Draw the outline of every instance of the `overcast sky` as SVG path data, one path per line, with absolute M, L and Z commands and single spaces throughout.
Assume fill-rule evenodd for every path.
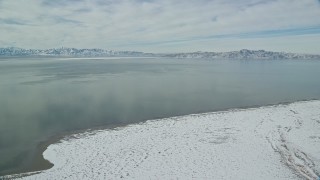
M 45 48 L 65 47 L 88 48 L 100 48 L 118 50 L 132 50 L 150 52 L 179 52 L 202 51 L 229 51 L 243 49 L 259 49 L 305 53 L 313 53 L 320 54 L 320 0 L 315 0 L 0 0 L 0 47 Z

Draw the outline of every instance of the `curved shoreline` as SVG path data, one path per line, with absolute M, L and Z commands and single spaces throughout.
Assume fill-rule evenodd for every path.
M 233 108 L 222 110 L 204 113 L 184 115 L 172 117 L 158 119 L 148 120 L 137 123 L 120 125 L 108 126 L 99 127 L 91 129 L 74 131 L 69 132 L 52 137 L 46 142 L 39 145 L 37 157 L 38 158 L 34 164 L 41 164 L 42 168 L 38 165 L 32 165 L 29 170 L 22 172 L 17 172 L 20 174 L 8 175 L 0 177 L 5 179 L 8 178 L 16 178 L 23 177 L 36 174 L 45 170 L 52 168 L 54 165 L 50 162 L 43 158 L 43 154 L 48 148 L 51 145 L 59 143 L 68 139 L 78 138 L 77 136 L 83 134 L 91 134 L 99 133 L 101 129 L 103 131 L 108 131 L 113 129 L 117 130 L 132 126 L 144 124 L 149 122 L 153 122 L 161 120 L 180 119 L 186 117 L 198 116 L 202 116 L 214 114 L 218 114 L 232 112 L 237 112 L 255 110 L 263 108 L 268 108 L 284 106 L 300 103 L 317 102 L 320 100 L 315 99 L 311 100 L 304 100 L 292 102 L 287 102 L 270 105 L 258 106 L 238 108 Z

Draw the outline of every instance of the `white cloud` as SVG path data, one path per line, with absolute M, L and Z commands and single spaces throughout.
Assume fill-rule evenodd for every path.
M 267 1 L 257 0 L 246 0 L 242 1 L 228 0 L 197 0 L 192 1 L 172 0 L 50 0 L 1 0 L 0 5 L 0 29 L 1 37 L 0 46 L 9 46 L 13 44 L 20 47 L 31 48 L 47 48 L 63 46 L 76 47 L 93 47 L 123 50 L 136 50 L 156 52 L 188 51 L 197 50 L 231 50 L 249 47 L 279 50 L 285 49 L 294 52 L 302 51 L 314 53 L 320 53 L 318 48 L 310 45 L 309 40 L 319 39 L 320 33 L 320 8 L 319 1 L 313 0 L 271 0 Z M 236 34 L 253 33 L 258 33 L 269 32 L 262 37 L 237 39 Z M 318 27 L 319 31 L 313 30 L 311 35 L 305 30 L 297 34 L 290 32 L 290 29 L 304 29 L 311 27 Z M 281 36 L 274 37 L 271 32 L 283 31 Z M 217 35 L 225 35 L 217 39 Z M 287 28 L 287 34 L 282 30 Z

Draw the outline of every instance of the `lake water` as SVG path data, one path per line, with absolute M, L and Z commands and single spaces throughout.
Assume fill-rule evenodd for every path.
M 91 128 L 114 126 L 139 122 L 150 119 L 235 108 L 256 106 L 301 100 L 320 99 L 320 60 L 209 60 L 187 59 L 148 58 L 102 59 L 30 58 L 1 58 L 0 63 L 0 175 L 23 169 L 32 163 L 36 152 L 37 145 L 55 135 L 67 132 Z

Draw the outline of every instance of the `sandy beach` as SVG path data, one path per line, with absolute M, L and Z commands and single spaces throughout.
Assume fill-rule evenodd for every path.
M 55 165 L 50 169 L 30 174 L 25 174 L 6 176 L 7 178 L 22 176 L 22 179 L 148 179 L 277 179 L 318 179 L 320 172 L 320 101 L 308 101 L 289 104 L 246 109 L 237 109 L 233 110 L 152 120 L 146 122 L 108 130 L 98 130 L 91 132 L 81 133 L 66 137 L 58 143 L 50 145 L 43 154 L 46 159 Z

